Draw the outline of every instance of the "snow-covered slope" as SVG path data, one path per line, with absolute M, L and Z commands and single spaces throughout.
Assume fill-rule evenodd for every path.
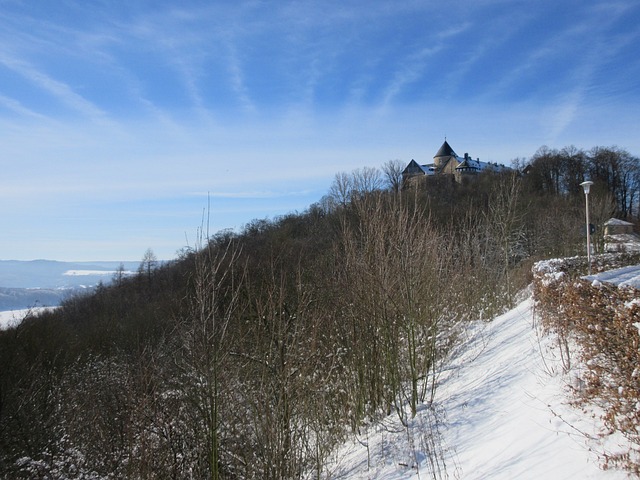
M 623 472 L 601 469 L 598 453 L 614 447 L 611 437 L 605 446 L 596 438 L 599 428 L 597 419 L 568 405 L 569 394 L 567 386 L 573 376 L 563 373 L 561 359 L 551 337 L 540 338 L 532 312 L 532 301 L 529 297 L 511 311 L 489 323 L 478 323 L 469 329 L 466 347 L 461 355 L 454 358 L 442 376 L 434 406 L 424 406 L 406 428 L 393 416 L 344 445 L 337 451 L 327 473 L 330 478 L 373 479 L 444 478 L 477 479 L 615 479 L 628 478 Z

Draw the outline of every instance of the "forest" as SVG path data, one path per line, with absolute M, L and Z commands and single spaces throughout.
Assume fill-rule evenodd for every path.
M 585 196 L 579 184 L 589 177 L 595 184 L 589 197 L 592 223 L 600 226 L 612 216 L 636 223 L 640 199 L 640 161 L 618 147 L 596 147 L 585 151 L 572 146 L 558 150 L 542 147 L 530 159 L 514 159 L 510 172 L 484 172 L 461 185 L 444 176 L 403 185 L 403 162 L 389 161 L 379 169 L 367 167 L 337 174 L 327 195 L 304 211 L 250 222 L 240 231 L 209 232 L 206 213 L 198 230 L 196 244 L 182 250 L 175 260 L 158 265 L 151 250 L 145 254 L 136 277 L 118 276 L 90 294 L 66 299 L 58 310 L 25 319 L 20 325 L 0 332 L 0 475 L 4 478 L 143 478 L 276 479 L 323 478 L 323 463 L 330 451 L 350 434 L 384 415 L 414 413 L 437 396 L 438 378 L 450 352 L 464 340 L 461 333 L 471 321 L 487 321 L 513 304 L 515 294 L 532 281 L 531 265 L 539 259 L 585 255 Z M 598 226 L 593 237 L 596 252 L 602 251 L 605 236 Z

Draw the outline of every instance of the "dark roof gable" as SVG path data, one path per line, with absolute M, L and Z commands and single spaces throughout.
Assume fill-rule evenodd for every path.
M 453 150 L 446 140 L 444 142 L 434 157 L 445 157 L 452 156 L 457 157 L 457 155 Z
M 422 168 L 416 161 L 412 159 L 402 173 L 404 175 L 410 175 L 418 173 L 420 173 L 424 174 L 424 170 Z

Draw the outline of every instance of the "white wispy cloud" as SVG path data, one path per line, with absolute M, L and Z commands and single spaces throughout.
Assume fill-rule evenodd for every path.
M 452 43 L 451 48 L 455 53 L 447 64 L 447 68 L 441 71 L 444 79 L 441 83 L 445 97 L 456 96 L 462 87 L 474 83 L 475 72 L 489 72 L 495 68 L 493 54 L 509 42 L 513 42 L 522 27 L 529 19 L 530 13 L 513 10 L 509 10 L 495 17 L 487 18 L 477 11 L 473 11 L 464 17 L 466 27 L 463 35 L 456 38 L 447 39 Z M 491 86 L 487 87 L 492 90 Z
M 50 119 L 47 116 L 26 107 L 18 100 L 0 94 L 0 104 L 4 106 L 6 109 L 11 111 L 19 115 L 24 117 L 28 117 L 32 119 L 42 121 L 46 121 Z
M 250 97 L 249 91 L 245 84 L 245 77 L 241 59 L 234 44 L 229 42 L 226 49 L 227 55 L 227 70 L 228 70 L 230 86 L 235 93 L 240 104 L 245 111 L 249 113 L 255 112 L 256 108 Z
M 381 105 L 381 109 L 385 110 L 402 91 L 404 87 L 416 81 L 420 78 L 425 75 L 428 63 L 428 59 L 443 49 L 443 45 L 439 44 L 433 46 L 425 47 L 409 54 L 403 60 L 400 67 L 396 69 L 388 86 L 382 96 Z
M 0 64 L 16 73 L 32 84 L 38 87 L 51 95 L 67 107 L 82 115 L 86 116 L 93 120 L 103 120 L 107 118 L 106 112 L 105 112 L 76 92 L 67 84 L 61 81 L 56 80 L 29 63 L 12 57 L 4 53 L 0 53 Z
M 591 92 L 596 89 L 600 101 L 606 101 L 607 91 L 601 88 L 593 89 L 594 84 L 598 82 L 598 73 L 608 79 L 610 75 L 607 66 L 610 59 L 615 57 L 619 51 L 640 38 L 638 34 L 640 30 L 636 30 L 635 35 L 628 32 L 615 32 L 617 22 L 628 13 L 629 5 L 613 4 L 611 9 L 607 11 L 607 16 L 603 18 L 601 6 L 596 5 L 593 10 L 587 12 L 573 27 L 568 29 L 563 38 L 557 39 L 568 45 L 573 45 L 577 44 L 581 46 L 579 55 L 574 55 L 574 63 L 569 70 L 569 88 L 560 97 L 550 123 L 550 137 L 556 139 L 572 124 L 578 120 L 582 107 L 586 103 Z

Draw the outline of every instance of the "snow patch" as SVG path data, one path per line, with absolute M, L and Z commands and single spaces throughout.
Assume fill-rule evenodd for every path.
M 28 316 L 36 316 L 44 312 L 52 310 L 59 307 L 35 307 L 31 308 L 18 310 L 0 311 L 0 330 L 5 330 L 17 326 Z
M 610 270 L 593 275 L 582 277 L 585 279 L 594 283 L 597 282 L 609 283 L 621 287 L 630 287 L 640 289 L 640 265 L 634 265 Z
M 63 276 L 114 276 L 120 273 L 123 275 L 134 275 L 136 272 L 128 271 L 121 272 L 115 271 L 91 270 L 68 270 L 63 273 Z

